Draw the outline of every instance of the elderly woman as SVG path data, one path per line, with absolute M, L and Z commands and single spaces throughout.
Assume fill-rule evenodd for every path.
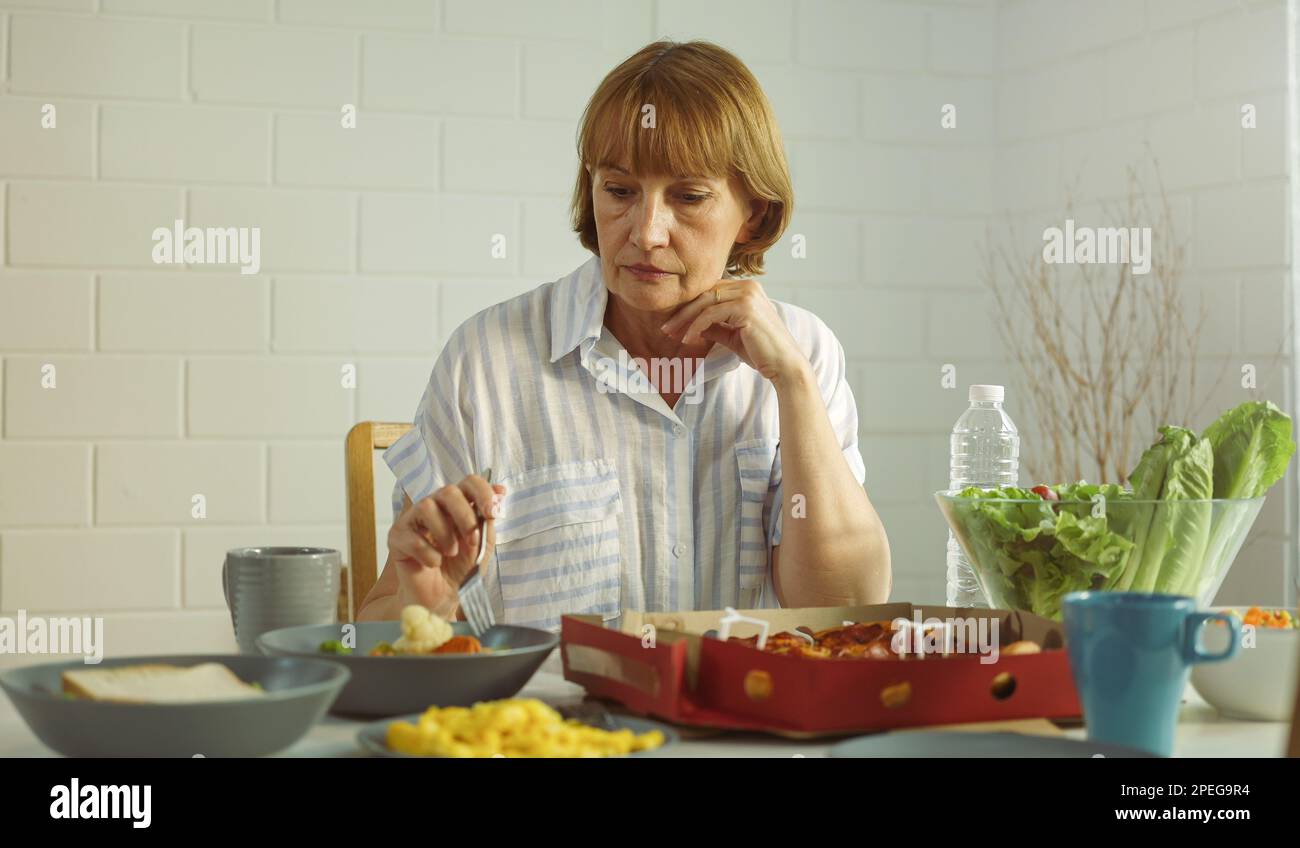
M 793 194 L 782 142 L 768 102 L 750 71 L 735 56 L 712 44 L 662 42 L 641 49 L 604 78 L 582 117 L 572 226 L 594 256 L 567 276 L 480 312 L 453 332 L 433 369 L 411 431 L 383 454 L 397 477 L 386 567 L 358 614 L 361 619 L 396 618 L 405 605 L 420 604 L 447 618 L 458 616 L 458 588 L 474 568 L 480 512 L 487 517 L 488 550 L 482 574 L 498 622 L 554 629 L 568 612 L 615 618 L 623 611 L 870 604 L 886 601 L 892 582 L 885 530 L 862 485 L 866 473 L 857 444 L 857 414 L 841 345 L 822 321 L 805 310 L 770 299 L 753 276 L 762 273 L 764 252 L 777 242 L 791 217 Z

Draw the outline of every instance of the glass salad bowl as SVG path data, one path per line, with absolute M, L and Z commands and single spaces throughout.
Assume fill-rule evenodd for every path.
M 1006 609 L 1023 609 L 1060 621 L 1062 599 L 1067 593 L 1080 590 L 1142 591 L 1192 596 L 1201 608 L 1210 605 L 1263 505 L 1264 499 L 1139 500 L 1113 486 L 1092 487 L 1069 500 L 1019 499 L 940 492 L 934 495 L 941 511 L 964 550 L 980 586 L 991 606 Z

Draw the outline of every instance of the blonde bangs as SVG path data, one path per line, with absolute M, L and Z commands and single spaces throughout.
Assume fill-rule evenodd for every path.
M 731 53 L 709 42 L 695 41 L 682 44 L 662 40 L 646 46 L 609 73 L 593 95 L 581 119 L 577 142 L 580 163 L 572 203 L 572 225 L 584 247 L 599 255 L 592 198 L 592 170 L 602 166 L 625 167 L 635 175 L 662 174 L 677 177 L 739 178 L 752 197 L 768 200 L 768 211 L 748 242 L 733 246 L 726 269 L 735 274 L 756 275 L 763 273 L 763 254 L 781 237 L 793 211 L 793 193 L 783 146 L 769 103 L 751 72 Z

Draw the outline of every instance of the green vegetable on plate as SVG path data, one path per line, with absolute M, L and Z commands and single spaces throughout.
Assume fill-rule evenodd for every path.
M 346 646 L 340 640 L 327 640 L 321 643 L 318 650 L 323 653 L 327 653 L 346 656 L 353 653 L 352 649 Z

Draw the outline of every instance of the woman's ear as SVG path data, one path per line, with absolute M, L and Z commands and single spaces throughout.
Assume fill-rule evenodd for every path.
M 736 239 L 736 244 L 742 244 L 746 243 L 754 238 L 754 234 L 761 225 L 767 213 L 770 203 L 767 199 L 760 198 L 750 200 L 751 214 L 742 225 Z

